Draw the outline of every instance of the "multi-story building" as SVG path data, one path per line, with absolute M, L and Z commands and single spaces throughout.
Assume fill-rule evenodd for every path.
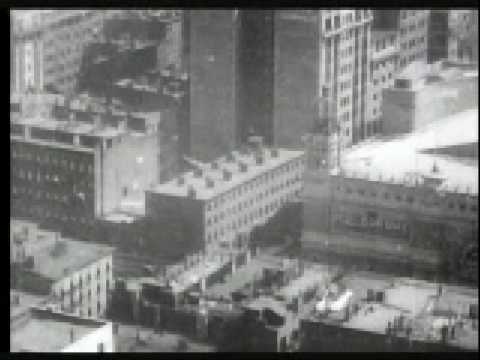
M 372 50 L 371 69 L 370 98 L 368 102 L 369 106 L 369 113 L 366 131 L 366 138 L 382 132 L 382 113 L 383 89 L 393 87 L 395 77 L 397 73 L 399 55 L 398 32 L 390 30 L 374 30 L 372 33 Z
M 475 159 L 478 140 L 478 114 L 475 108 L 429 124 L 426 128 L 400 138 L 371 141 L 353 148 L 342 156 L 341 166 L 328 170 L 313 166 L 316 162 L 309 162 L 305 177 L 304 204 L 304 229 L 303 246 L 308 249 L 318 247 L 325 251 L 337 251 L 344 255 L 376 256 L 394 262 L 407 259 L 417 264 L 427 261 L 438 259 L 438 251 L 448 243 L 453 244 L 459 249 L 465 250 L 467 257 L 478 231 L 478 165 Z M 316 158 L 307 151 L 307 158 Z
M 107 310 L 110 290 L 113 286 L 113 248 L 107 246 L 63 238 L 57 233 L 39 229 L 36 225 L 17 220 L 11 220 L 11 234 L 10 243 L 16 256 L 11 259 L 12 275 L 12 287 L 30 293 L 48 296 L 50 301 L 59 311 L 77 315 L 81 317 L 100 318 L 104 317 Z
M 219 11 L 210 11 L 191 11 L 186 18 L 186 56 L 189 60 L 190 82 L 190 126 L 191 154 L 202 160 L 211 160 L 235 146 L 245 142 L 252 134 L 264 137 L 267 144 L 285 148 L 302 148 L 302 135 L 310 131 L 318 117 L 318 98 L 330 97 L 337 106 L 337 112 L 342 128 L 342 138 L 346 146 L 363 138 L 367 112 L 367 97 L 369 73 L 371 10 L 339 10 Z
M 99 10 L 14 10 L 11 15 L 11 23 L 13 35 L 11 89 L 15 92 L 23 92 L 28 89 L 37 90 L 47 90 L 61 93 L 75 90 L 77 74 L 79 70 L 84 47 L 95 38 L 97 33 L 100 32 L 106 12 Z
M 294 142 L 300 143 L 302 134 L 311 131 L 314 121 L 318 119 L 318 99 L 322 97 L 331 99 L 336 107 L 336 115 L 340 129 L 341 147 L 346 147 L 364 138 L 366 125 L 368 96 L 368 86 L 370 75 L 370 43 L 372 15 L 370 10 L 327 10 L 313 11 L 281 10 L 276 12 L 275 25 L 275 96 L 274 113 L 275 129 L 279 146 L 287 146 Z M 300 131 L 300 138 L 296 139 L 291 137 Z
M 404 68 L 410 63 L 417 60 L 427 61 L 428 26 L 430 10 L 374 10 L 374 20 L 372 26 L 374 30 L 388 30 L 397 32 L 400 54 L 398 66 L 400 70 Z
M 429 123 L 461 111 L 478 107 L 478 66 L 466 64 L 462 65 L 443 61 L 435 64 L 429 65 L 424 62 L 414 62 L 397 75 L 393 87 L 383 89 L 382 98 L 383 98 L 382 109 L 383 115 L 382 128 L 384 135 L 413 131 L 424 126 Z
M 294 199 L 302 189 L 302 179 L 304 164 L 304 152 L 273 148 L 268 150 L 258 143 L 253 151 L 232 152 L 207 165 L 199 167 L 193 171 L 182 174 L 176 179 L 147 191 L 146 196 L 146 217 L 152 219 L 155 229 L 163 229 L 161 233 L 168 234 L 177 230 L 183 232 L 184 238 L 178 240 L 176 245 L 196 250 L 210 250 L 222 248 L 233 248 L 237 241 L 242 242 L 248 239 L 250 231 L 257 225 L 262 225 L 271 217 L 287 202 Z M 164 239 L 169 241 L 169 246 L 173 246 L 171 239 Z
M 87 230 L 93 227 L 95 219 L 101 218 L 118 211 L 130 211 L 144 213 L 144 189 L 159 182 L 159 145 L 158 124 L 161 116 L 160 112 L 144 113 L 128 113 L 114 109 L 106 110 L 105 106 L 97 104 L 90 98 L 77 98 L 72 103 L 67 100 L 56 103 L 50 115 L 43 117 L 12 113 L 11 120 L 11 211 L 14 216 L 31 219 L 57 230 L 65 231 L 80 237 L 89 237 Z
M 38 308 L 32 308 L 23 312 L 11 319 L 10 324 L 10 352 L 62 352 L 71 353 L 114 352 L 113 330 L 112 323 L 93 319 L 82 318 L 52 311 L 48 309 Z M 16 297 L 16 301 L 22 302 L 24 297 Z M 18 304 L 13 304 L 10 309 L 15 310 Z
M 431 10 L 428 31 L 428 62 L 431 63 L 441 60 L 447 59 L 451 61 L 464 61 L 469 62 L 474 61 L 474 49 L 464 45 L 469 41 L 465 41 L 476 32 L 478 37 L 478 28 L 474 29 L 474 16 L 475 10 L 463 9 L 438 10 Z

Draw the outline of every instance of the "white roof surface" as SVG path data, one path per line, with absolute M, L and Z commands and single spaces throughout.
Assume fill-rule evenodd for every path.
M 393 182 L 400 182 L 408 179 L 409 175 L 416 173 L 420 175 L 430 175 L 435 163 L 440 171 L 437 175 L 445 179 L 440 190 L 455 190 L 459 192 L 468 192 L 472 194 L 478 194 L 478 159 L 462 159 L 451 156 L 422 152 L 426 150 L 462 144 L 478 143 L 478 109 L 470 109 L 430 124 L 423 128 L 411 134 L 393 139 L 372 139 L 353 147 L 343 154 L 343 172 L 348 176 L 369 178 L 375 180 L 389 181 L 393 178 Z

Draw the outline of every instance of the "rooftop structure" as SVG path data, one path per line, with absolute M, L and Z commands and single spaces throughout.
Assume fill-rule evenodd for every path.
M 372 333 L 385 334 L 389 331 L 400 337 L 409 337 L 413 340 L 423 342 L 438 342 L 442 341 L 440 328 L 445 325 L 449 325 L 448 345 L 463 349 L 474 350 L 478 349 L 478 329 L 475 324 L 476 320 L 471 317 L 471 306 L 478 306 L 478 289 L 429 283 L 424 281 L 405 278 L 388 278 L 369 273 L 357 273 L 344 277 L 341 281 L 344 288 L 350 290 L 353 294 L 353 298 L 338 311 L 324 313 L 314 310 L 310 318 L 321 323 Z M 450 339 L 450 329 L 451 325 L 456 328 L 454 337 Z M 346 318 L 344 315 L 346 308 L 350 309 Z M 450 315 L 444 315 L 449 312 L 440 310 L 445 308 L 450 311 Z
M 29 311 L 33 307 L 38 307 L 44 304 L 48 301 L 47 297 L 34 294 L 17 290 L 10 289 L 10 318 L 11 320 Z
M 457 145 L 473 145 L 478 144 L 478 109 L 472 109 L 448 117 L 428 125 L 414 133 L 392 138 L 384 138 L 372 139 L 356 146 L 344 154 L 342 169 L 343 176 L 350 176 L 386 182 L 390 181 L 415 185 L 415 181 L 422 182 L 422 177 L 439 176 L 443 181 L 438 190 L 465 193 L 478 196 L 478 159 L 463 159 L 453 156 L 447 156 L 443 154 L 435 154 L 435 149 L 451 147 Z M 434 166 L 438 171 L 432 173 Z
M 11 321 L 10 336 L 10 352 L 113 352 L 112 331 L 112 327 L 110 323 L 98 321 L 90 319 L 84 319 L 40 309 L 32 309 L 26 318 Z
M 300 151 L 281 149 L 262 149 L 261 152 L 251 152 L 243 153 L 234 151 L 226 156 L 221 157 L 215 161 L 201 169 L 194 170 L 181 175 L 178 178 L 167 183 L 158 185 L 151 190 L 154 192 L 172 196 L 183 197 L 189 197 L 193 191 L 196 199 L 203 200 L 209 200 L 215 197 L 228 192 L 240 185 L 245 184 L 271 171 L 278 170 L 283 166 L 289 162 L 303 157 L 304 152 Z

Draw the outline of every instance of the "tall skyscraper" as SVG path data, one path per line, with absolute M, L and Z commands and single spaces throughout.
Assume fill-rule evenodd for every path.
M 243 142 L 251 135 L 262 135 L 267 144 L 290 148 L 303 148 L 302 136 L 311 131 L 319 115 L 318 103 L 321 98 L 332 99 L 341 129 L 342 147 L 347 146 L 364 138 L 366 130 L 368 91 L 371 11 L 367 10 L 228 10 L 191 10 L 185 20 L 186 46 L 185 50 L 190 76 L 190 152 L 192 156 L 205 161 L 215 158 Z
M 274 89 L 275 99 L 274 116 L 276 141 L 280 147 L 295 146 L 295 142 L 300 143 L 300 137 L 306 132 L 310 131 L 319 114 L 318 103 L 320 98 L 328 99 L 333 105 L 340 130 L 339 136 L 341 149 L 362 139 L 366 130 L 368 84 L 370 69 L 370 29 L 372 18 L 370 10 L 281 10 L 276 12 L 275 25 L 275 80 Z

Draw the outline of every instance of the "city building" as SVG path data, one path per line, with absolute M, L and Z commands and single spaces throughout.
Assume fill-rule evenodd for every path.
M 384 135 L 407 133 L 420 128 L 431 122 L 461 111 L 478 107 L 478 65 L 458 64 L 442 61 L 435 64 L 428 65 L 424 62 L 413 62 L 396 76 L 393 87 L 383 89 L 382 102 L 383 121 L 382 128 Z
M 159 182 L 159 145 L 158 124 L 161 120 L 161 112 L 141 113 L 127 113 L 123 110 L 111 107 L 88 97 L 79 96 L 72 100 L 64 99 L 54 104 L 51 114 L 45 115 L 19 112 L 11 112 L 11 210 L 13 216 L 32 219 L 52 228 L 80 237 L 90 238 L 89 230 L 93 227 L 95 221 L 112 213 L 125 212 L 140 215 L 144 213 L 144 189 Z
M 96 10 L 12 10 L 11 15 L 11 22 L 13 41 L 12 47 L 11 88 L 13 92 L 23 92 L 27 90 L 57 92 L 61 93 L 74 91 L 76 87 L 77 75 L 80 68 L 84 47 L 95 39 L 97 33 L 101 31 L 107 12 L 95 9 Z
M 313 252 L 315 248 L 325 252 L 335 252 L 341 255 L 352 255 L 387 260 L 392 263 L 407 261 L 419 265 L 436 268 L 440 257 L 439 252 L 449 244 L 460 251 L 461 267 L 466 268 L 468 263 L 478 267 L 475 256 L 476 235 L 478 231 L 478 150 L 478 109 L 471 109 L 436 121 L 421 129 L 405 136 L 372 139 L 343 153 L 340 167 L 325 168 L 318 166 L 314 147 L 307 147 L 307 166 L 303 196 L 304 206 L 304 233 L 301 244 L 307 251 Z M 471 251 L 473 257 L 468 261 Z M 309 148 L 315 153 L 309 154 Z
M 400 53 L 398 65 L 400 70 L 404 69 L 408 64 L 414 61 L 427 61 L 428 29 L 430 10 L 423 9 L 421 10 L 392 10 L 373 10 L 373 18 L 372 29 L 384 31 L 387 30 L 397 32 L 398 43 L 400 49 Z
M 91 319 L 81 318 L 40 308 L 32 308 L 21 313 L 10 320 L 10 352 L 60 352 L 75 353 L 80 352 L 84 353 L 95 352 L 114 352 L 114 346 L 112 328 L 112 323 Z M 20 302 L 23 301 L 23 296 L 15 299 Z M 11 308 L 13 310 L 18 306 L 14 304 Z
M 11 223 L 11 235 L 10 239 L 11 253 L 16 255 L 10 259 L 11 265 L 11 283 L 13 288 L 38 296 L 45 296 L 48 303 L 58 311 L 81 317 L 96 318 L 104 318 L 108 307 L 109 293 L 113 286 L 113 249 L 108 246 L 63 238 L 59 234 L 41 229 L 35 224 L 13 219 Z
M 301 144 L 301 136 L 310 131 L 319 114 L 318 103 L 320 98 L 326 98 L 332 101 L 336 109 L 335 113 L 340 130 L 340 146 L 344 148 L 363 139 L 366 131 L 369 80 L 370 78 L 370 54 L 372 14 L 370 10 L 280 10 L 275 12 L 275 37 L 274 114 L 275 144 L 285 147 Z
M 409 352 L 478 351 L 478 288 L 474 288 L 434 283 L 407 278 L 397 278 L 385 277 L 370 273 L 358 272 L 352 275 L 348 274 L 338 281 L 330 285 L 312 311 L 301 320 L 301 337 L 300 351 L 341 352 Z
M 291 150 L 272 148 L 268 149 L 263 147 L 261 139 L 254 137 L 251 147 L 244 147 L 242 151 L 233 151 L 209 164 L 197 165 L 195 170 L 182 174 L 172 181 L 156 186 L 146 192 L 146 216 L 153 224 L 153 229 L 160 229 L 165 236 L 168 246 L 172 248 L 172 240 L 167 236 L 183 235 L 175 241 L 177 247 L 188 247 L 196 251 L 205 249 L 209 251 L 220 247 L 233 248 L 235 243 L 247 241 L 250 232 L 255 226 L 263 224 L 271 217 L 287 202 L 294 199 L 301 192 L 304 163 L 304 152 Z M 158 239 L 158 231 L 152 231 Z
M 203 11 L 193 10 L 185 16 L 185 50 L 190 76 L 190 123 L 191 155 L 203 161 L 210 161 L 246 141 L 250 135 L 262 136 L 268 145 L 294 149 L 302 148 L 302 136 L 311 130 L 318 118 L 318 102 L 321 97 L 329 98 L 336 104 L 339 123 L 342 128 L 342 146 L 348 146 L 364 137 L 367 118 L 367 96 L 370 67 L 370 25 L 372 18 L 370 10 L 259 10 Z
M 366 131 L 366 137 L 370 137 L 382 132 L 382 113 L 383 89 L 393 87 L 395 78 L 397 74 L 398 62 L 400 54 L 398 39 L 398 32 L 390 30 L 372 30 L 372 50 L 371 69 L 370 98 L 368 102 L 369 106 L 369 113 Z
M 442 10 L 436 9 L 430 11 L 430 18 L 428 32 L 428 53 L 427 59 L 429 63 L 433 63 L 437 61 L 447 59 L 451 61 L 463 61 L 470 62 L 475 61 L 474 48 L 467 47 L 468 39 L 476 32 L 478 37 L 478 24 L 476 30 L 474 23 L 475 10 L 468 9 Z
M 196 10 L 187 10 L 184 17 L 186 33 L 188 41 L 184 49 L 190 77 L 190 132 L 190 155 L 202 161 L 210 161 L 234 149 L 238 143 L 237 135 L 236 112 L 238 57 L 237 49 L 238 45 L 237 16 L 238 11 L 214 9 L 208 10 L 194 9 Z

